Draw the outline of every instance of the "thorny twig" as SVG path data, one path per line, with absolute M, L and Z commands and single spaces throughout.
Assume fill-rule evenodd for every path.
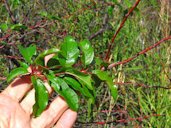
M 110 54 L 112 46 L 113 42 L 114 44 L 115 39 L 120 31 L 123 27 L 125 23 L 125 22 L 133 11 L 138 5 L 141 0 L 137 0 L 135 4 L 134 4 L 132 8 L 130 8 L 130 9 L 126 15 L 125 16 L 121 23 L 119 28 L 118 28 L 116 32 L 113 36 L 111 40 L 111 42 L 108 47 L 108 50 L 106 54 L 105 60 L 108 61 L 109 59 Z

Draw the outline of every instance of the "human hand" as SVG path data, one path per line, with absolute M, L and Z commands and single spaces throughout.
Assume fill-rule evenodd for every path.
M 77 113 L 69 109 L 67 103 L 59 96 L 54 99 L 49 105 L 47 109 L 38 117 L 34 118 L 32 115 L 32 108 L 35 102 L 35 91 L 36 90 L 32 89 L 31 81 L 29 76 L 24 76 L 20 78 L 16 78 L 1 94 L 0 92 L 0 128 L 49 128 L 54 126 L 56 128 L 71 128 L 74 123 L 76 119 L 77 115 Z M 51 94 L 52 90 L 48 84 L 49 83 L 45 83 L 47 90 L 48 88 L 49 94 Z

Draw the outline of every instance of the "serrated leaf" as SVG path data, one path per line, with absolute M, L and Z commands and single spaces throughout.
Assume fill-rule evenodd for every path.
M 80 49 L 81 49 L 83 54 L 82 55 L 81 60 L 82 62 L 85 66 L 88 65 L 93 61 L 94 57 L 94 50 L 89 41 L 88 40 L 84 40 L 80 42 L 79 45 Z
M 112 96 L 114 99 L 115 101 L 117 98 L 118 94 L 116 85 L 113 84 L 113 80 L 112 79 L 107 73 L 107 72 L 99 70 L 95 70 L 94 69 L 93 74 L 97 75 L 97 77 L 101 80 L 106 82 L 111 92 Z
M 42 82 L 39 78 L 38 80 L 35 76 L 32 76 L 31 78 L 33 85 L 35 89 L 35 101 L 36 101 L 33 107 L 33 113 L 35 117 L 39 116 L 46 108 L 48 104 L 49 95 L 47 90 L 43 82 L 43 80 Z
M 78 96 L 75 92 L 75 91 L 70 88 L 64 80 L 58 77 L 56 77 L 54 83 L 56 84 L 51 84 L 51 85 L 55 91 L 61 95 L 66 101 L 69 106 L 72 110 L 77 111 L 79 106 L 79 103 Z M 60 86 L 60 90 L 56 87 L 59 86 Z
M 36 45 L 31 45 L 28 47 L 24 48 L 23 46 L 19 45 L 18 47 L 20 52 L 24 58 L 26 62 L 27 60 L 28 63 L 32 63 L 32 56 L 35 55 L 36 55 Z
M 60 52 L 58 57 L 59 59 L 59 63 L 60 61 L 61 66 L 67 67 L 71 67 L 76 61 L 78 57 L 79 53 L 78 45 L 77 43 L 72 37 L 68 36 L 64 39 L 64 41 L 61 46 Z
M 84 84 L 85 84 L 85 87 L 86 85 L 88 89 L 93 90 L 92 81 L 91 76 L 77 71 L 75 70 L 72 70 L 68 71 L 65 73 L 73 76 L 79 81 Z
M 37 56 L 34 62 L 35 64 L 44 66 L 44 57 L 50 54 L 55 54 L 59 52 L 59 49 L 55 48 L 51 48 L 53 49 L 46 50 L 40 54 L 39 54 L 38 58 Z
M 22 67 L 18 67 L 20 68 L 16 68 L 11 71 L 7 78 L 7 82 L 9 82 L 15 78 L 16 77 L 20 75 L 23 75 L 28 73 L 27 69 Z

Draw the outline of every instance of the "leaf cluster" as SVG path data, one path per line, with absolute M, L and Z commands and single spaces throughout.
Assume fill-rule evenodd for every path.
M 25 61 L 26 62 L 20 62 L 20 67 L 12 70 L 7 79 L 8 82 L 19 76 L 29 75 L 31 79 L 33 86 L 35 90 L 35 96 L 36 102 L 33 107 L 33 113 L 36 117 L 40 115 L 46 108 L 48 104 L 49 96 L 48 92 L 44 84 L 45 81 L 48 81 L 48 84 L 52 87 L 54 91 L 65 99 L 69 106 L 72 110 L 77 111 L 79 107 L 79 94 L 81 94 L 86 100 L 89 106 L 95 103 L 95 96 L 96 98 L 95 89 L 95 84 L 100 81 L 102 82 L 105 81 L 109 87 L 111 91 L 113 97 L 116 101 L 117 95 L 117 89 L 114 85 L 111 77 L 107 73 L 106 71 L 101 71 L 100 69 L 92 70 L 88 70 L 88 66 L 93 65 L 94 55 L 94 50 L 91 44 L 88 40 L 84 40 L 79 42 L 75 41 L 73 37 L 67 35 L 64 40 L 59 49 L 54 48 L 45 51 L 41 53 L 33 60 L 33 58 L 36 54 L 36 45 L 31 45 L 26 48 L 20 45 L 18 46 L 19 50 Z M 44 57 L 50 54 L 54 56 L 48 60 L 47 64 L 45 66 Z M 31 71 L 28 71 L 28 67 L 31 68 Z M 88 112 L 91 112 L 90 106 Z M 81 66 L 82 70 L 79 70 Z M 82 71 L 85 70 L 85 72 Z

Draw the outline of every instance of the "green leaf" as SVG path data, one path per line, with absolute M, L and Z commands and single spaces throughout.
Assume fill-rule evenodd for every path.
M 62 19 L 57 16 L 51 15 L 44 11 L 40 12 L 39 11 L 39 15 L 41 15 L 43 17 L 54 20 L 57 20 L 62 21 L 60 20 Z
M 44 11 L 40 11 L 42 12 L 39 12 L 39 15 L 43 17 L 47 17 L 48 15 L 48 13 Z
M 112 2 L 117 3 L 118 3 L 118 0 L 112 0 Z
M 19 63 L 21 67 L 25 68 L 26 69 L 29 67 L 27 63 L 22 62 L 18 60 Z
M 32 63 L 32 56 L 35 55 L 36 55 L 36 45 L 31 45 L 28 47 L 24 48 L 23 46 L 19 45 L 18 47 L 20 52 L 24 58 L 26 62 L 27 60 L 28 63 Z
M 72 36 L 67 36 L 64 38 L 64 42 L 76 42 Z
M 89 98 L 87 102 L 88 106 L 88 119 L 90 120 L 91 119 L 92 111 L 92 106 L 94 103 L 93 99 L 91 98 Z
M 48 16 L 49 19 L 55 20 L 62 21 L 62 19 L 60 17 L 52 15 Z
M 94 50 L 89 41 L 88 40 L 84 40 L 80 42 L 79 45 L 80 49 L 81 49 L 83 54 L 81 59 L 83 64 L 86 66 L 87 65 L 88 65 L 93 61 L 94 57 Z
M 7 42 L 5 41 L 1 41 L 2 46 L 3 45 L 7 45 Z
M 114 7 L 113 6 L 109 6 L 107 9 L 108 13 L 108 15 L 112 16 L 113 14 Z
M 103 61 L 100 57 L 96 57 L 95 60 L 95 62 L 96 68 L 100 68 L 102 63 L 103 63 Z
M 87 86 L 82 85 L 82 88 L 81 85 L 78 81 L 73 78 L 69 77 L 64 77 L 65 82 L 69 85 L 74 89 L 78 91 L 83 95 L 86 97 L 87 97 L 91 98 L 89 97 L 93 98 L 93 96 L 90 91 L 85 87 Z
M 20 75 L 23 75 L 28 73 L 27 69 L 22 67 L 18 67 L 20 68 L 16 68 L 11 71 L 7 78 L 7 82 L 9 82 L 15 78 L 16 77 Z
M 112 96 L 114 99 L 115 101 L 117 98 L 118 94 L 116 85 L 113 84 L 113 80 L 112 79 L 107 73 L 107 72 L 99 70 L 95 70 L 94 69 L 93 74 L 97 75 L 97 77 L 101 80 L 106 82 L 111 92 Z
M 75 70 L 72 70 L 68 71 L 65 73 L 73 76 L 81 83 L 82 83 L 87 86 L 88 89 L 93 90 L 92 81 L 91 76 L 77 71 Z
M 78 57 L 79 53 L 79 51 L 77 43 L 72 37 L 68 36 L 64 39 L 64 41 L 61 46 L 60 52 L 58 57 L 59 59 L 59 63 L 60 61 L 61 66 L 67 67 L 71 67 L 76 61 Z
M 124 1 L 128 8 L 130 8 L 132 5 L 130 0 L 126 0 Z
M 0 23 L 0 28 L 2 31 L 6 31 L 8 28 L 8 27 L 7 23 L 2 23 L 1 25 Z
M 13 0 L 13 6 L 16 7 L 21 4 L 21 1 L 19 0 Z
M 27 26 L 23 25 L 20 23 L 16 24 L 15 24 L 11 26 L 11 30 L 15 30 L 18 31 L 27 29 Z
M 53 74 L 52 73 L 47 75 L 46 75 L 48 79 L 48 81 L 52 82 L 50 83 L 52 87 L 53 87 L 56 92 L 59 92 L 60 88 L 60 86 L 58 82 L 57 77 Z
M 92 98 L 95 103 L 95 99 L 93 95 L 90 91 L 86 86 L 83 86 L 82 94 L 87 97 Z
M 79 106 L 79 101 L 78 96 L 75 92 L 75 91 L 70 88 L 64 80 L 58 77 L 57 76 L 51 85 L 55 91 L 61 95 L 63 98 L 64 96 L 64 98 L 69 106 L 72 110 L 77 111 Z M 58 87 L 60 87 L 60 91 L 59 89 Z
M 70 77 L 64 77 L 65 82 L 68 84 L 74 89 L 78 91 L 80 91 L 82 88 L 80 83 L 76 80 Z
M 35 99 L 36 101 L 33 107 L 33 113 L 35 117 L 39 116 L 46 108 L 48 104 L 49 95 L 47 90 L 44 84 L 44 82 L 39 79 L 38 79 L 34 76 L 31 77 L 31 78 L 33 85 L 35 89 Z
M 35 64 L 44 66 L 44 57 L 50 54 L 55 54 L 59 52 L 59 49 L 55 48 L 51 48 L 53 49 L 46 50 L 40 54 L 39 54 L 38 58 L 37 56 L 34 62 Z

